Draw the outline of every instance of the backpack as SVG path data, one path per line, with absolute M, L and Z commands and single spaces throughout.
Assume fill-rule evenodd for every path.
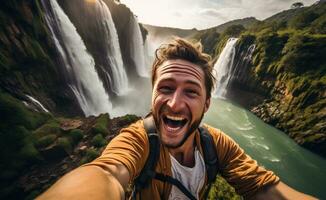
M 150 149 L 148 157 L 142 170 L 139 175 L 135 180 L 133 190 L 131 195 L 132 199 L 136 199 L 137 193 L 141 193 L 141 190 L 149 186 L 150 181 L 154 178 L 163 182 L 167 182 L 175 186 L 187 196 L 190 200 L 196 200 L 196 198 L 176 179 L 170 176 L 155 172 L 155 168 L 157 163 L 159 159 L 160 151 L 160 139 L 156 129 L 155 123 L 152 114 L 144 119 L 144 125 L 149 141 Z M 204 158 L 207 175 L 208 188 L 205 195 L 205 199 L 207 197 L 209 189 L 211 185 L 215 180 L 218 172 L 218 162 L 217 155 L 212 136 L 208 132 L 207 128 L 203 127 L 199 127 L 201 144 L 202 149 Z

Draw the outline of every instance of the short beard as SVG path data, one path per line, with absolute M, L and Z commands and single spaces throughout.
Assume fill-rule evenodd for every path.
M 190 127 L 187 132 L 184 136 L 182 140 L 177 144 L 176 145 L 164 144 L 164 143 L 162 144 L 168 148 L 173 149 L 175 149 L 181 147 L 187 140 L 191 134 L 192 135 L 199 127 L 201 122 L 204 115 L 204 112 L 203 112 L 199 120 L 194 121 L 194 122 Z

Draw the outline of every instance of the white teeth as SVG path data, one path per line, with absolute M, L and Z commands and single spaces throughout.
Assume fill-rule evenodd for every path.
M 170 132 L 175 131 L 176 131 L 180 129 L 181 127 L 172 128 L 172 127 L 167 126 L 168 131 L 172 131 Z
M 171 120 L 180 121 L 184 120 L 186 118 L 174 116 L 167 115 L 166 117 Z

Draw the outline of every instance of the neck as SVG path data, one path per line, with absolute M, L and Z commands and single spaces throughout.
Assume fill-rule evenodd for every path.
M 169 151 L 170 153 L 181 165 L 189 167 L 193 167 L 195 164 L 194 152 L 195 148 L 195 135 L 197 134 L 191 134 L 187 139 L 185 143 L 181 146 L 177 148 L 170 148 Z

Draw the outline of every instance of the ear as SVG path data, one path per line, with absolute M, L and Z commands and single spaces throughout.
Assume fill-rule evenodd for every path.
M 210 104 L 210 102 L 211 98 L 207 98 L 205 102 L 205 106 L 204 104 L 205 108 L 204 106 L 204 112 L 206 113 L 209 108 Z

